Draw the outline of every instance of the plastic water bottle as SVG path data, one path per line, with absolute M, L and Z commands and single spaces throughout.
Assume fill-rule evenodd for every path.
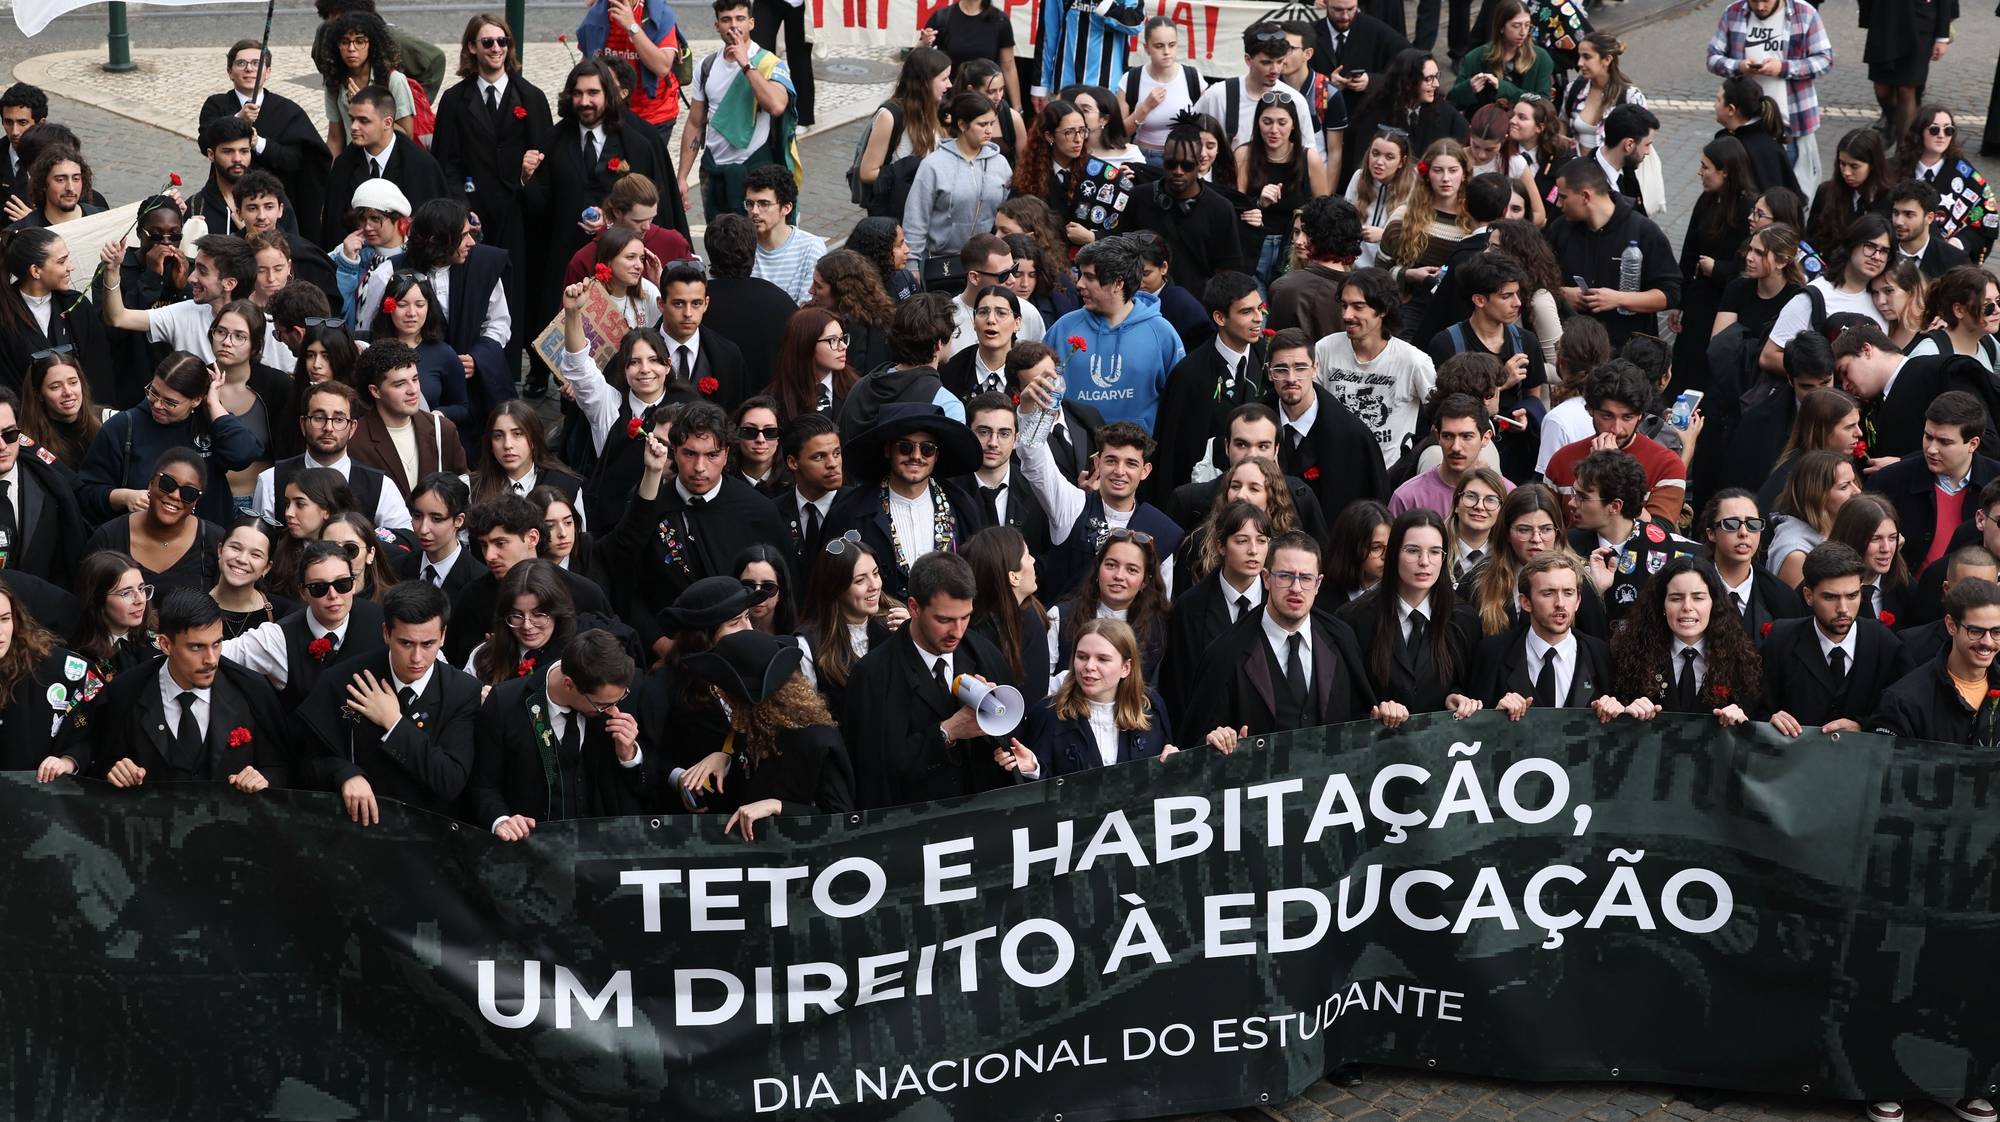
M 1642 278 L 1643 254 L 1636 240 L 1632 240 L 1620 254 L 1618 287 L 1620 291 L 1631 293 L 1641 292 Z M 1635 314 L 1630 308 L 1619 308 L 1620 314 L 1631 315 Z

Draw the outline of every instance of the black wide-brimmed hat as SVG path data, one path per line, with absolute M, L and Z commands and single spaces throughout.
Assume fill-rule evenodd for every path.
M 774 694 L 799 670 L 804 654 L 796 642 L 753 630 L 733 632 L 719 640 L 712 649 L 686 657 L 684 665 L 688 672 L 706 681 L 731 697 L 741 698 L 752 704 L 760 703 Z
M 736 577 L 712 576 L 696 581 L 684 590 L 672 604 L 657 613 L 657 621 L 667 630 L 709 630 L 742 614 L 771 596 L 772 592 L 747 590 Z
M 917 433 L 929 433 L 939 446 L 933 477 L 940 480 L 966 474 L 978 469 L 982 459 L 979 443 L 965 424 L 950 417 L 936 404 L 900 402 L 883 405 L 873 425 L 856 436 L 844 449 L 843 459 L 848 471 L 867 481 L 878 482 L 888 476 L 889 462 L 882 452 L 895 440 Z

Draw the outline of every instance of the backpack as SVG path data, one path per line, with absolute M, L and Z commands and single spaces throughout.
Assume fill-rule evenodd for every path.
M 874 184 L 865 183 L 861 177 L 861 166 L 873 128 L 862 129 L 855 142 L 846 176 L 851 204 L 865 208 L 871 216 L 889 216 L 900 220 L 903 203 L 920 160 L 913 156 L 898 160 L 893 157 L 903 135 L 904 118 L 900 106 L 890 100 L 878 106 L 890 113 L 892 124 L 881 169 Z M 902 164 L 910 164 L 906 175 Z
M 1140 102 L 1139 93 L 1141 77 L 1146 67 L 1142 64 L 1127 70 L 1122 85 L 1122 91 L 1126 105 L 1136 110 Z M 1180 66 L 1190 105 L 1199 100 L 1204 88 L 1204 78 L 1194 66 L 1185 63 Z
M 688 40 L 677 24 L 674 30 L 675 42 L 677 53 L 673 69 L 673 76 L 677 84 L 683 89 L 693 81 L 694 67 L 694 59 Z
M 436 113 L 422 83 L 414 79 L 407 79 L 413 108 L 412 137 L 427 150 L 432 146 L 436 128 Z

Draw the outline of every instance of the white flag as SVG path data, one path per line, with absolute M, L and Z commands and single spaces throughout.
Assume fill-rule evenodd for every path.
M 13 16 L 17 27 L 27 36 L 34 36 L 60 16 L 94 3 L 97 0 L 13 0 Z M 188 6 L 217 3 L 254 3 L 258 0 L 147 0 L 148 3 L 171 6 Z

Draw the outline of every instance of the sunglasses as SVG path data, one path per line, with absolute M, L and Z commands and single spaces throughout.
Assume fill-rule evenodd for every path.
M 338 543 L 344 553 L 350 561 L 358 559 L 361 553 L 361 547 L 359 543 L 350 541 L 343 541 Z
M 1983 315 L 1990 317 L 2000 313 L 2000 301 L 1996 301 L 1988 300 L 1982 304 L 1981 310 Z
M 1742 530 L 1747 530 L 1754 533 L 1761 533 L 1767 528 L 1767 520 L 1761 517 L 1747 517 L 1733 516 L 1719 519 L 1714 523 L 1715 527 L 1726 532 L 1736 532 Z
M 203 493 L 202 488 L 189 484 L 182 484 L 166 473 L 159 473 L 154 481 L 154 488 L 164 496 L 177 496 L 183 503 L 191 505 L 199 501 Z
M 309 597 L 316 599 L 326 597 L 330 591 L 343 595 L 352 593 L 356 582 L 351 575 L 331 580 L 306 581 L 303 587 Z
M 1951 125 L 1930 125 L 1926 130 L 1929 135 L 1940 137 L 1950 137 L 1954 136 L 1956 131 L 1955 126 Z
M 13 446 L 20 438 L 22 430 L 17 426 L 9 426 L 0 430 L 0 447 Z
M 997 283 L 1004 284 L 1015 275 L 1015 267 L 1010 267 L 1004 270 L 993 271 L 979 270 L 968 270 L 968 272 L 991 278 Z
M 938 443 L 933 441 L 914 441 L 906 439 L 899 439 L 894 443 L 894 448 L 898 455 L 904 456 L 917 455 L 925 459 L 930 459 L 936 456 L 940 447 Z
M 1407 130 L 1387 125 L 1379 125 L 1376 130 L 1375 135 L 1383 137 L 1408 139 L 1410 134 Z
M 775 595 L 781 590 L 778 582 L 774 580 L 757 580 L 743 579 L 739 581 L 742 588 L 747 592 L 769 596 Z
M 309 317 L 303 320 L 303 326 L 307 327 L 346 328 L 345 321 L 339 318 L 323 317 Z
M 1198 169 L 1198 161 L 1186 159 L 1173 159 L 1169 158 L 1162 161 L 1165 170 L 1174 171 L 1192 171 Z
M 141 237 L 148 241 L 158 243 L 172 243 L 178 241 L 181 236 L 181 229 L 160 230 L 156 229 L 141 230 Z
M 65 343 L 48 348 L 32 352 L 30 356 L 31 362 L 60 355 L 76 353 L 73 345 Z
M 511 47 L 511 39 L 507 37 L 481 37 L 476 40 L 476 45 L 482 49 L 500 48 L 504 49 Z
M 1127 528 L 1110 530 L 1105 536 L 1104 540 L 1106 544 L 1125 542 L 1147 546 L 1153 545 L 1155 539 L 1151 534 Z
M 849 530 L 839 537 L 828 540 L 824 546 L 824 552 L 831 556 L 838 556 L 851 549 L 860 549 L 861 536 L 858 530 Z
M 737 432 L 737 438 L 744 441 L 759 440 L 775 441 L 779 439 L 782 431 L 779 426 L 765 426 L 741 425 Z

